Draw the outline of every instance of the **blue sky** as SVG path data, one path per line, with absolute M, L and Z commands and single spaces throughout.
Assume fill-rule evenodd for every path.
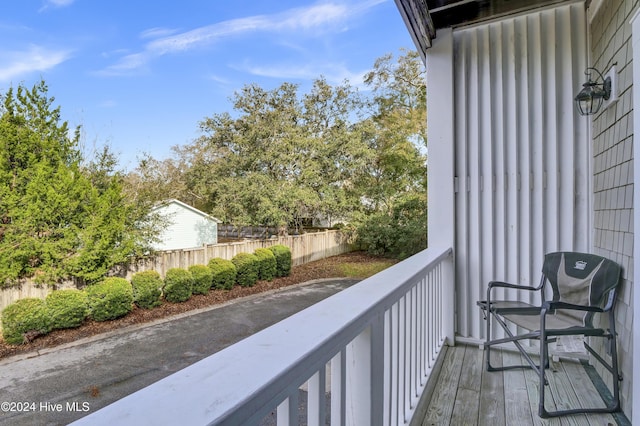
M 399 47 L 414 48 L 393 0 L 236 0 L 229 2 L 218 0 L 190 0 L 153 2 L 130 0 L 24 0 L 4 2 L 0 23 L 0 94 L 20 83 L 30 87 L 42 78 L 49 85 L 49 93 L 62 108 L 62 116 L 71 126 L 82 125 L 83 144 L 87 152 L 107 142 L 120 157 L 122 167 L 133 168 L 140 153 L 147 152 L 159 159 L 171 155 L 170 146 L 187 144 L 199 136 L 198 121 L 214 114 L 233 110 L 229 98 L 246 84 L 255 83 L 269 90 L 286 81 L 299 84 L 301 92 L 306 92 L 312 81 L 322 75 L 333 85 L 347 79 L 357 87 L 376 59 L 386 53 L 398 53 Z

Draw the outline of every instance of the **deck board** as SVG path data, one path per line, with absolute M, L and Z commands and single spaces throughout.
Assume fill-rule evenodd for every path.
M 427 411 L 427 414 L 421 426 L 443 425 L 451 423 L 451 417 L 457 392 L 458 384 L 462 368 L 462 363 L 464 356 L 465 348 L 461 346 L 457 346 L 448 349 L 438 380 L 437 388 L 433 395 L 432 400 Z
M 480 395 L 479 405 L 478 422 L 478 426 L 506 426 L 505 415 L 504 384 L 503 372 L 487 372 L 484 361 L 481 366 L 481 379 L 482 391 Z M 502 367 L 502 352 L 497 350 L 491 351 L 491 365 L 497 367 Z M 484 352 L 476 348 L 476 351 L 483 353 Z
M 503 372 L 504 376 L 504 381 L 505 419 L 507 425 L 533 425 L 533 421 L 532 412 L 529 401 L 529 396 L 524 368 L 523 369 L 508 370 Z M 516 353 L 504 351 L 503 356 L 503 362 L 504 366 L 522 364 L 520 356 Z
M 563 425 L 562 420 L 558 418 L 544 419 L 537 416 L 539 400 L 539 382 L 538 375 L 533 369 L 525 369 L 523 371 L 527 385 L 527 387 L 529 398 L 529 405 L 531 409 L 533 422 L 537 426 L 556 426 Z M 546 401 L 545 405 L 548 410 L 556 410 L 557 408 L 553 396 L 546 392 Z M 521 363 L 526 363 L 524 357 L 520 357 Z M 536 357 L 533 357 L 536 362 L 538 361 Z
M 481 370 L 483 355 L 481 351 L 472 349 L 467 347 L 464 354 L 457 394 L 451 419 L 451 424 L 464 424 L 470 419 L 474 419 L 475 424 L 478 416 L 481 385 Z
M 615 417 L 607 414 L 588 415 L 582 414 L 542 420 L 538 415 L 539 378 L 535 371 L 527 368 L 496 372 L 487 372 L 485 365 L 486 352 L 474 346 L 459 345 L 448 349 L 432 398 L 428 406 L 422 425 L 489 425 L 493 426 L 512 425 L 518 426 L 523 425 L 561 426 L 568 425 L 617 425 Z M 555 372 L 551 369 L 547 370 L 547 376 L 550 383 L 546 388 L 546 410 L 556 410 L 556 403 L 561 408 L 581 406 L 603 406 L 601 399 L 583 367 L 579 362 L 567 360 L 554 363 Z M 492 365 L 518 365 L 524 362 L 519 353 L 510 350 L 492 349 Z

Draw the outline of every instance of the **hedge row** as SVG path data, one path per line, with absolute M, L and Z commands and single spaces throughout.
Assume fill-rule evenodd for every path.
M 134 304 L 140 308 L 151 309 L 160 305 L 163 297 L 166 301 L 176 303 L 188 300 L 192 294 L 207 294 L 211 288 L 229 290 L 236 284 L 244 287 L 253 286 L 259 279 L 270 281 L 275 277 L 289 276 L 291 269 L 291 250 L 282 244 L 265 249 L 257 249 L 253 254 L 240 253 L 231 260 L 217 258 L 211 259 L 207 265 L 193 265 L 189 269 L 175 268 L 168 270 L 164 279 L 155 271 L 146 271 L 135 273 L 130 282 L 123 278 L 109 277 L 82 290 L 57 290 L 49 294 L 46 299 L 30 298 L 21 299 L 6 307 L 2 312 L 2 335 L 7 344 L 22 344 L 38 336 L 56 329 L 79 327 L 88 316 L 96 321 L 105 321 L 118 318 L 127 314 L 133 309 Z

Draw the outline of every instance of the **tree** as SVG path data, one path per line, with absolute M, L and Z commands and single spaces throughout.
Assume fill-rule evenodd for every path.
M 185 180 L 186 166 L 182 160 L 179 148 L 173 147 L 177 158 L 169 158 L 162 160 L 157 160 L 147 153 L 143 154 L 138 160 L 138 164 L 136 168 L 124 176 L 124 190 L 129 200 L 136 203 L 149 203 L 153 204 L 174 198 L 178 198 L 191 205 L 196 206 L 200 201 L 200 197 L 188 190 Z
M 0 284 L 7 285 L 25 277 L 33 277 L 39 282 L 54 283 L 64 278 L 75 277 L 89 282 L 100 278 L 112 267 L 137 252 L 147 249 L 147 241 L 154 231 L 145 217 L 142 206 L 129 204 L 123 197 L 120 173 L 113 172 L 117 160 L 105 149 L 95 161 L 83 166 L 81 153 L 78 147 L 80 132 L 78 127 L 71 138 L 67 123 L 60 121 L 60 107 L 53 108 L 54 97 L 48 97 L 47 85 L 42 81 L 30 90 L 18 85 L 17 90 L 9 89 L 3 97 L 3 105 L 0 109 Z
M 315 80 L 309 93 L 300 94 L 298 85 L 284 83 L 271 91 L 254 84 L 247 85 L 233 97 L 233 114 L 226 112 L 206 117 L 200 124 L 202 136 L 189 145 L 173 148 L 177 158 L 162 163 L 148 158 L 135 173 L 140 187 L 149 193 L 172 194 L 228 223 L 238 225 L 270 225 L 283 229 L 299 229 L 304 218 L 324 218 L 334 222 L 347 222 L 358 231 L 362 241 L 377 241 L 364 235 L 368 232 L 381 232 L 381 227 L 366 226 L 368 221 L 384 224 L 392 231 L 388 238 L 414 240 L 395 255 L 406 256 L 426 246 L 426 92 L 423 67 L 417 52 L 405 51 L 397 58 L 388 54 L 377 60 L 372 71 L 366 75 L 365 83 L 372 89 L 367 97 L 345 82 L 332 87 L 323 77 Z M 393 251 L 395 246 L 386 243 L 382 252 Z
M 373 113 L 369 118 L 360 122 L 361 130 L 374 156 L 368 164 L 364 173 L 360 174 L 358 184 L 367 202 L 368 210 L 366 215 L 360 218 L 358 233 L 361 244 L 370 251 L 389 253 L 403 258 L 426 247 L 426 225 L 427 221 L 426 200 L 426 147 L 426 90 L 423 65 L 416 51 L 406 51 L 395 62 L 392 54 L 385 55 L 377 60 L 372 71 L 365 76 L 365 83 L 373 89 L 372 105 Z
M 317 194 L 319 201 L 317 213 L 327 219 L 347 220 L 354 212 L 361 209 L 361 194 L 354 186 L 354 180 L 373 158 L 373 154 L 367 145 L 358 122 L 364 119 L 366 104 L 360 95 L 347 83 L 332 87 L 321 77 L 315 81 L 311 91 L 303 97 L 304 111 L 304 124 L 314 146 L 306 160 L 304 178 Z
M 207 118 L 200 124 L 204 135 L 193 144 L 181 151 L 185 162 L 189 165 L 186 179 L 189 190 L 205 199 L 205 209 L 227 223 L 277 226 L 283 230 L 290 226 L 300 229 L 302 217 L 339 216 L 348 210 L 347 202 L 350 177 L 357 161 L 363 161 L 366 148 L 350 123 L 352 112 L 361 106 L 347 84 L 336 88 L 329 86 L 323 78 L 315 81 L 311 93 L 298 97 L 298 86 L 286 82 L 274 90 L 268 91 L 254 84 L 245 86 L 234 98 L 234 109 L 239 113 L 236 119 L 226 112 Z

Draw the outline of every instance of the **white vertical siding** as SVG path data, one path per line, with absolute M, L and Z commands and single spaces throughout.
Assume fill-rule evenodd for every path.
M 486 283 L 494 279 L 533 285 L 538 283 L 544 253 L 556 250 L 587 250 L 589 227 L 588 189 L 589 155 L 587 125 L 575 112 L 573 95 L 581 87 L 586 61 L 586 31 L 584 3 L 578 2 L 454 31 L 454 102 L 455 120 L 456 234 L 457 332 L 463 337 L 484 338 L 483 322 L 474 301 L 486 298 Z

